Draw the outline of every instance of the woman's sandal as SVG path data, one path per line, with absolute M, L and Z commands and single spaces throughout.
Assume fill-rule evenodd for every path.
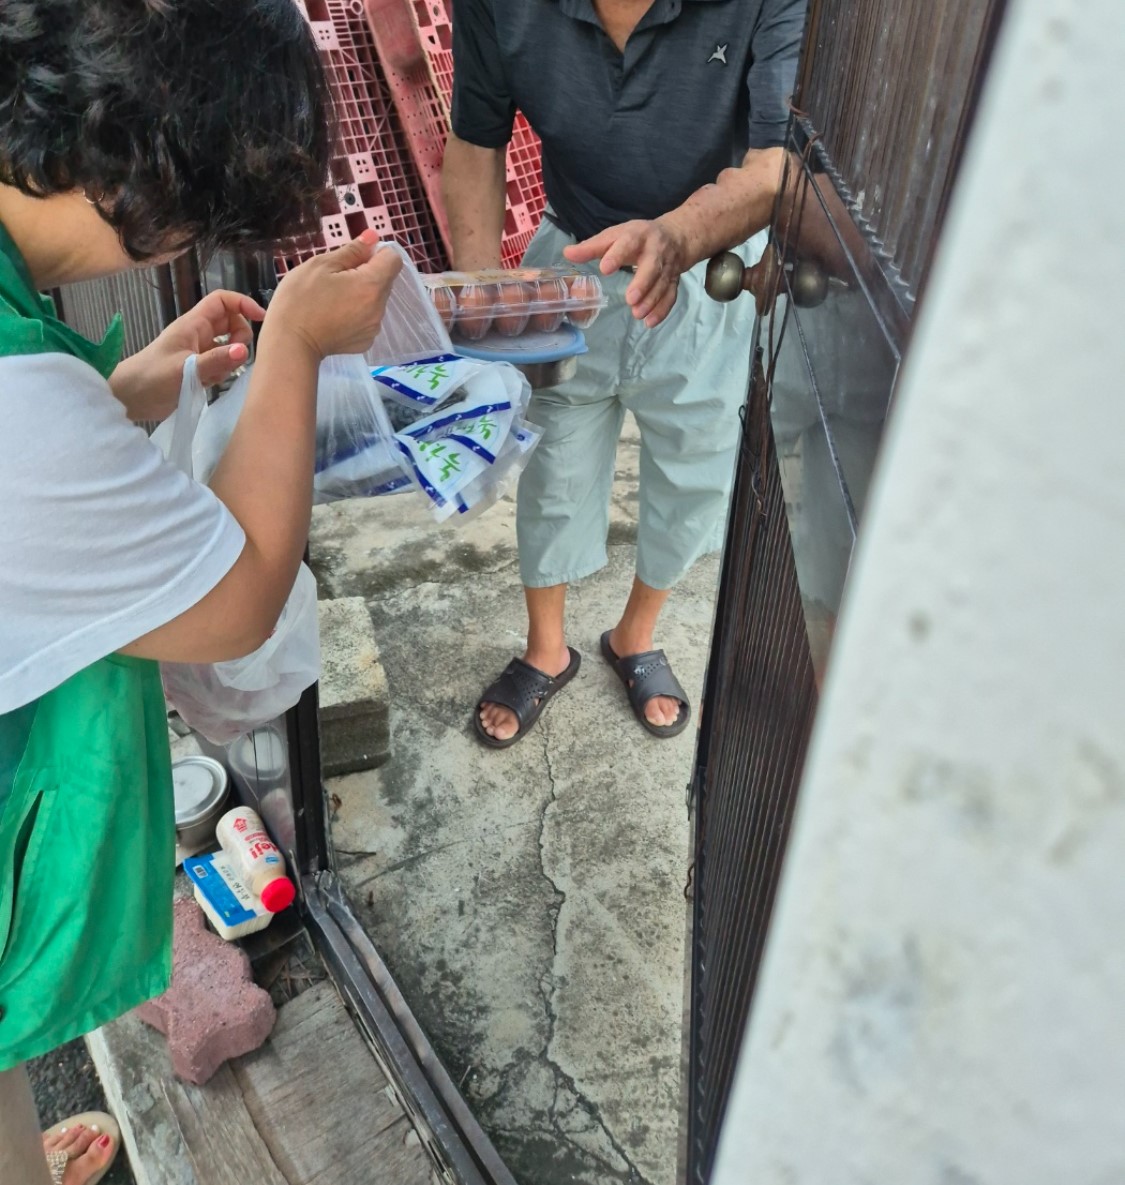
M 110 1169 L 121 1147 L 121 1137 L 120 1130 L 115 1120 L 104 1112 L 88 1112 L 66 1118 L 45 1131 L 44 1136 L 56 1135 L 79 1124 L 102 1135 L 109 1135 L 113 1143 L 113 1154 L 108 1162 L 87 1181 L 86 1185 L 96 1185 Z M 68 1153 L 62 1150 L 45 1152 L 51 1177 L 52 1185 L 62 1185 L 65 1172 L 70 1160 Z
M 656 650 L 619 658 L 613 650 L 610 641 L 613 630 L 605 632 L 601 638 L 601 653 L 625 686 L 630 703 L 638 720 L 649 733 L 664 740 L 681 734 L 690 722 L 691 708 L 685 692 L 673 672 L 664 651 Z M 646 718 L 645 708 L 650 700 L 657 697 L 666 697 L 678 700 L 681 706 L 679 716 L 675 723 L 665 726 L 654 725 Z
M 556 677 L 552 677 L 518 658 L 514 658 L 498 679 L 487 688 L 478 702 L 473 718 L 473 723 L 479 739 L 487 746 L 498 749 L 507 748 L 519 741 L 531 728 L 552 698 L 575 677 L 580 667 L 581 655 L 568 646 L 571 660 L 567 668 Z M 480 713 L 486 703 L 507 707 L 516 716 L 519 726 L 518 731 L 510 738 L 501 740 L 489 735 L 480 719 Z

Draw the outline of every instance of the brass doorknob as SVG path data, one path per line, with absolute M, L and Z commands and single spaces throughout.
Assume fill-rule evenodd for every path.
M 772 269 L 762 264 L 747 269 L 738 255 L 731 252 L 723 252 L 710 259 L 706 270 L 705 291 L 718 302 L 732 302 L 743 290 L 754 293 L 761 310 L 772 295 L 773 279 Z M 794 304 L 803 308 L 813 308 L 824 302 L 830 288 L 830 281 L 826 272 L 813 260 L 800 260 L 789 269 L 789 286 Z M 767 293 L 763 285 L 771 288 Z M 766 251 L 774 251 L 772 246 Z
M 727 251 L 719 254 L 711 258 L 706 269 L 705 290 L 714 300 L 725 303 L 734 300 L 744 289 L 744 271 L 750 270 L 745 268 L 742 259 L 734 253 Z

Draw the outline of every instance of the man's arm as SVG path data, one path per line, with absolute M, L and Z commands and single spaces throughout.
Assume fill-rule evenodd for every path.
M 447 143 L 443 164 L 442 183 L 446 210 L 449 221 L 454 267 L 461 270 L 500 267 L 506 200 L 506 149 L 481 147 L 451 134 Z
M 577 264 L 601 258 L 600 269 L 604 275 L 632 265 L 637 271 L 625 294 L 635 316 L 651 328 L 663 321 L 675 303 L 679 276 L 699 262 L 739 244 L 769 225 L 781 180 L 785 151 L 781 148 L 750 149 L 740 167 L 725 170 L 715 182 L 695 192 L 683 205 L 655 220 L 624 223 L 565 250 L 566 257 Z
M 447 143 L 443 165 L 443 193 L 449 222 L 454 266 L 463 270 L 500 266 L 506 202 L 506 149 L 514 128 L 515 104 L 508 88 L 491 0 L 453 0 L 453 41 L 454 75 L 452 101 L 452 132 Z

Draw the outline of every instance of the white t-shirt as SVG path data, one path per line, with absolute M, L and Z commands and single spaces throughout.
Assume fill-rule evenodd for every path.
M 106 382 L 92 367 L 64 353 L 0 357 L 0 714 L 36 699 L 82 669 L 180 615 L 208 594 L 237 561 L 245 542 L 243 531 L 226 507 L 208 490 L 168 464 L 143 430 L 131 423 Z

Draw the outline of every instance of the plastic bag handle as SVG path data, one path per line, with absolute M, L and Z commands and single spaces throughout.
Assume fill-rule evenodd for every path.
M 166 454 L 168 461 L 189 476 L 193 476 L 192 445 L 199 421 L 206 404 L 206 392 L 198 377 L 196 355 L 191 355 L 185 360 L 178 405 L 173 417 L 171 438 Z

